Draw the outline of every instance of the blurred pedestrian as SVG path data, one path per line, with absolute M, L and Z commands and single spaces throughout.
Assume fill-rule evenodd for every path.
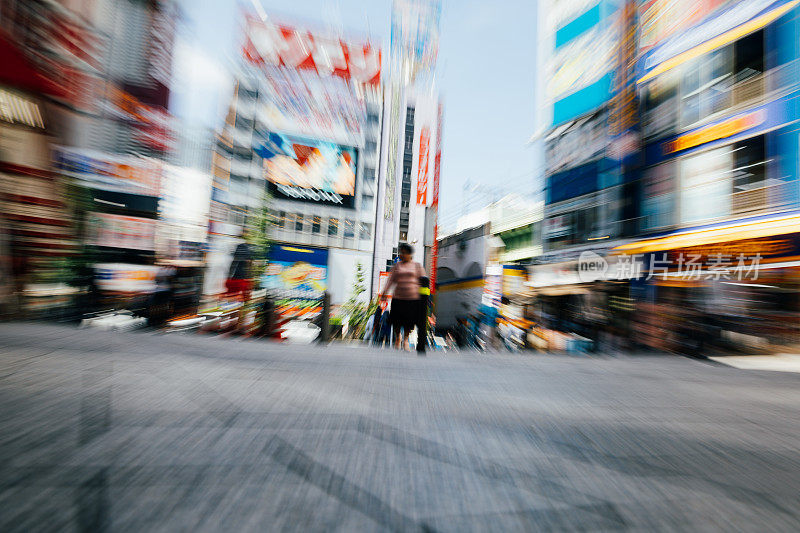
M 426 353 L 428 322 L 430 311 L 429 307 L 430 303 L 430 283 L 429 278 L 422 275 L 419 279 L 420 288 L 419 293 L 418 320 L 417 325 L 417 340 L 416 351 L 421 355 Z
M 234 252 L 227 280 L 225 284 L 227 292 L 227 296 L 237 299 L 241 304 L 239 311 L 235 329 L 238 330 L 243 326 L 246 313 L 246 305 L 249 300 L 252 289 L 252 267 L 254 259 L 254 253 L 253 248 L 246 240 L 238 244 Z M 242 234 L 242 238 L 246 239 L 248 235 L 246 228 Z
M 234 252 L 227 279 L 225 284 L 228 295 L 236 298 L 245 303 L 249 298 L 252 287 L 251 271 L 254 253 L 251 245 L 245 241 L 238 244 Z
M 386 306 L 386 302 L 385 297 L 381 297 L 378 302 L 378 304 L 373 315 L 372 327 L 371 332 L 371 339 L 373 344 L 378 344 L 378 340 L 380 335 L 381 324 L 381 320 Z
M 391 312 L 387 309 L 382 313 L 381 317 L 377 342 L 378 347 L 383 347 L 384 342 L 391 345 L 392 331 Z
M 423 266 L 413 260 L 413 247 L 406 243 L 399 243 L 398 250 L 400 261 L 393 266 L 386 287 L 387 294 L 394 287 L 394 293 L 392 301 L 391 320 L 395 335 L 397 339 L 397 346 L 409 350 L 409 336 L 412 330 L 418 325 L 420 294 L 420 278 L 426 275 Z

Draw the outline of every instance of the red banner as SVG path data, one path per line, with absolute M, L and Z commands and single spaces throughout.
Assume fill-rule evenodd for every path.
M 430 145 L 430 130 L 426 125 L 421 129 L 419 145 L 418 172 L 416 202 L 419 205 L 427 205 L 428 173 Z
M 434 211 L 436 222 L 434 228 L 433 243 L 431 253 L 430 284 L 431 292 L 435 291 L 436 283 L 436 274 L 438 263 L 438 211 L 442 144 L 443 130 L 443 105 L 440 103 L 438 107 L 437 120 L 437 126 L 436 147 L 434 159 L 433 182 L 433 196 L 431 200 L 431 207 Z

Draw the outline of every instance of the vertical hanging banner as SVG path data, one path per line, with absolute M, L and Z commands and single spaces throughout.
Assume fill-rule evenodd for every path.
M 440 174 L 443 127 L 443 105 L 439 102 L 437 114 L 437 126 L 436 145 L 434 157 L 433 182 L 433 187 L 431 203 L 432 214 L 435 218 L 433 241 L 431 252 L 430 284 L 431 292 L 435 291 L 438 260 L 438 213 Z
M 427 125 L 421 129 L 419 146 L 417 190 L 416 201 L 417 205 L 427 205 L 428 178 L 430 143 L 430 129 Z

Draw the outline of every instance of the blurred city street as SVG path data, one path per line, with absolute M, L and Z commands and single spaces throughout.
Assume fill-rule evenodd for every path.
M 4 324 L 0 334 L 0 531 L 163 531 L 179 530 L 502 531 L 596 530 L 677 531 L 798 531 L 800 523 L 797 495 L 800 491 L 800 376 L 792 373 L 742 370 L 711 362 L 675 356 L 639 355 L 622 356 L 436 352 L 423 359 L 411 353 L 340 344 L 321 349 L 234 338 L 107 332 L 37 324 Z

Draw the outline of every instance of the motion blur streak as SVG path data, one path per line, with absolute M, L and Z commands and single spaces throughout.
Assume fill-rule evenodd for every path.
M 800 531 L 800 391 L 800 0 L 335 0 L 0 0 L 0 530 L 555 531 L 559 530 Z

